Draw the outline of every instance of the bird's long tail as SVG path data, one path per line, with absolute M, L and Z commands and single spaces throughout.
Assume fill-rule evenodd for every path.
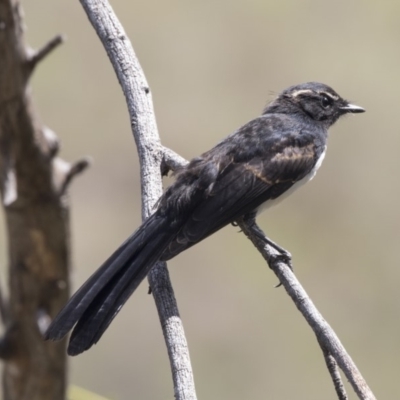
M 67 304 L 55 318 L 46 333 L 46 339 L 58 340 L 65 336 L 68 332 L 75 325 L 68 348 L 68 354 L 76 355 L 88 349 L 98 341 L 113 319 L 130 296 L 146 276 L 151 268 L 174 237 L 174 230 L 167 218 L 158 216 L 156 213 L 145 221 L 143 225 L 116 250 L 73 296 Z

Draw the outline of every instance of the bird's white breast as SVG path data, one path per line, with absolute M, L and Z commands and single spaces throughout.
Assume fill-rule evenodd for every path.
M 257 213 L 258 214 L 273 206 L 277 204 L 286 198 L 296 190 L 309 181 L 313 179 L 317 171 L 320 167 L 324 159 L 326 151 L 326 145 L 319 158 L 311 171 L 302 179 L 293 184 L 289 189 L 277 198 L 272 200 L 268 200 L 265 202 L 258 208 Z

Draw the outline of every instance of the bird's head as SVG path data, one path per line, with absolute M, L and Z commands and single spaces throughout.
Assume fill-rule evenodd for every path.
M 319 121 L 329 126 L 336 122 L 340 116 L 350 113 L 361 113 L 366 111 L 361 107 L 350 103 L 341 97 L 331 88 L 325 84 L 314 82 L 310 82 L 292 86 L 285 90 L 265 109 L 264 113 L 279 112 L 294 114 L 302 114 L 315 121 Z

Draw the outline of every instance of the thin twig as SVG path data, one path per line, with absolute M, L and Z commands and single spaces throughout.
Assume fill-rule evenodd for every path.
M 154 205 L 162 193 L 162 180 L 160 172 L 161 168 L 162 154 L 160 140 L 155 119 L 150 89 L 131 44 L 123 28 L 107 0 L 80 0 L 85 11 L 104 47 L 113 66 L 125 96 L 129 111 L 132 130 L 138 150 L 141 171 L 142 207 L 142 219 L 147 218 L 153 210 Z M 192 369 L 190 362 L 188 347 L 174 294 L 165 263 L 157 263 L 148 276 L 150 285 L 158 311 L 161 324 L 168 351 L 173 378 L 175 396 L 176 400 L 195 400 L 196 398 Z
M 278 277 L 280 284 L 284 286 L 286 290 L 315 333 L 326 360 L 328 368 L 332 378 L 334 386 L 340 400 L 347 398 L 344 388 L 339 375 L 331 362 L 333 357 L 334 362 L 338 364 L 353 387 L 358 396 L 362 400 L 375 400 L 375 397 L 333 330 L 330 326 L 324 319 L 310 299 L 292 271 L 292 267 L 289 262 L 285 262 L 276 249 L 264 242 L 265 235 L 261 229 L 254 223 L 249 225 L 247 221 L 237 221 L 237 224 L 243 232 L 252 242 Z M 170 149 L 165 149 L 165 162 L 171 170 L 183 168 L 187 163 L 187 161 Z M 329 353 L 330 359 L 326 359 Z
M 57 35 L 46 43 L 44 46 L 36 51 L 34 51 L 29 55 L 28 60 L 27 62 L 29 71 L 32 72 L 38 63 L 44 59 L 46 57 L 55 49 L 61 44 L 65 41 L 65 37 L 62 35 Z
M 349 400 L 339 372 L 338 366 L 335 360 L 331 354 L 321 345 L 325 361 L 336 391 L 339 400 Z
M 63 195 L 72 181 L 75 177 L 83 172 L 90 166 L 91 162 L 91 158 L 89 157 L 85 157 L 71 164 L 69 168 L 66 172 L 63 177 L 63 181 L 61 183 L 59 191 L 60 195 Z

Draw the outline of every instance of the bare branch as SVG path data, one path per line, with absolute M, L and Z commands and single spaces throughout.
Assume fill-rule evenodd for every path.
M 335 333 L 319 312 L 295 276 L 290 265 L 284 262 L 275 248 L 265 243 L 261 236 L 265 236 L 261 229 L 255 223 L 251 225 L 239 220 L 238 224 L 244 233 L 252 242 L 267 262 L 270 267 L 274 272 L 285 289 L 307 321 L 314 332 L 321 346 L 332 355 L 340 367 L 351 384 L 358 397 L 363 400 L 375 400 L 374 395 L 349 355 L 343 346 Z
M 46 57 L 54 50 L 65 41 L 65 36 L 61 35 L 57 35 L 44 45 L 43 47 L 36 51 L 30 51 L 27 62 L 29 72 L 32 72 L 38 63 Z
M 141 171 L 142 207 L 142 216 L 143 220 L 152 213 L 154 205 L 162 193 L 161 163 L 162 159 L 162 151 L 155 118 L 151 94 L 147 81 L 129 40 L 123 28 L 107 0 L 80 0 L 90 20 L 104 47 L 113 66 L 125 96 L 130 116 L 132 130 L 138 150 Z M 196 395 L 188 347 L 174 294 L 165 263 L 158 263 L 152 269 L 148 277 L 157 308 L 168 352 L 173 378 L 175 399 L 196 400 Z
M 173 171 L 174 172 L 182 168 L 188 164 L 188 161 L 186 160 L 181 156 L 170 149 L 165 147 L 164 146 L 162 150 L 163 152 L 163 156 L 161 166 L 161 172 L 162 176 L 163 176 L 167 175 L 169 171 Z
M 335 360 L 332 355 L 327 352 L 325 348 L 321 345 L 321 346 L 327 367 L 334 385 L 339 400 L 348 400 L 348 397 L 343 384 L 338 367 L 338 366 Z
M 310 299 L 307 294 L 298 281 L 294 274 L 290 263 L 284 261 L 285 259 L 275 248 L 265 243 L 265 235 L 259 227 L 255 224 L 249 225 L 249 223 L 242 220 L 237 223 L 244 233 L 253 243 L 278 277 L 280 282 L 284 287 L 313 330 L 316 335 L 321 348 L 336 391 L 338 396 L 339 400 L 347 400 L 347 396 L 337 368 L 337 362 L 344 372 L 360 399 L 367 400 L 373 400 L 375 398 L 362 376 L 332 329 L 323 318 Z M 184 167 L 189 162 L 170 149 L 164 147 L 164 159 L 169 168 L 174 171 Z
M 68 164 L 69 168 L 65 173 L 63 177 L 63 179 L 59 187 L 59 191 L 60 195 L 63 195 L 72 181 L 75 177 L 83 172 L 91 165 L 92 161 L 90 157 L 85 157 L 81 159 L 72 164 Z M 58 160 L 60 159 L 56 159 L 54 160 Z

